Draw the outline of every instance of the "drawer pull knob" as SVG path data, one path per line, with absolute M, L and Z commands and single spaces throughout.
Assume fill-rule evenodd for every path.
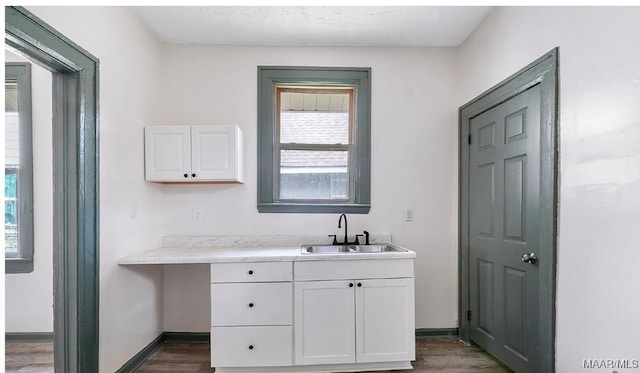
M 253 270 L 249 270 L 248 273 L 249 275 L 253 275 L 254 271 L 253 273 Z
M 358 283 L 357 285 L 358 287 L 362 287 L 362 283 Z
M 191 176 L 194 178 L 196 177 L 196 174 L 194 173 L 193 172 Z
M 255 306 L 254 305 L 253 303 L 249 303 L 249 305 L 247 305 L 251 308 Z
M 254 346 L 253 345 L 249 345 L 249 349 L 252 350 L 254 349 Z
M 349 287 L 353 287 L 355 285 L 353 283 L 349 283 Z
M 184 176 L 186 179 L 188 176 L 188 174 L 185 173 Z

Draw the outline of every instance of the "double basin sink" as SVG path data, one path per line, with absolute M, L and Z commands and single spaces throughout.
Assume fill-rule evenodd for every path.
M 397 252 L 408 252 L 408 250 L 404 248 L 391 244 L 373 244 L 369 245 L 301 245 L 301 252 L 304 254 L 338 254 L 361 253 L 374 253 Z

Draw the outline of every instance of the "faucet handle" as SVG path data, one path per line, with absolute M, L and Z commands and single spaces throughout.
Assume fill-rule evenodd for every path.
M 328 235 L 328 237 L 333 237 L 333 240 L 332 245 L 336 245 L 338 244 L 336 234 L 332 234 L 334 235 Z
M 363 232 L 365 236 L 365 245 L 369 245 L 370 244 L 369 239 L 369 232 L 365 230 L 364 232 L 363 230 Z
M 357 245 L 360 245 L 359 240 L 358 236 L 359 237 L 364 237 L 364 234 L 356 234 L 355 237 L 355 242 L 353 242 Z

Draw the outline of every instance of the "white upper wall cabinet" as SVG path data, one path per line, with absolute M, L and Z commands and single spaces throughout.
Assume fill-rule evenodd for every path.
M 145 128 L 145 180 L 156 182 L 243 182 L 242 145 L 242 132 L 238 126 L 150 126 Z

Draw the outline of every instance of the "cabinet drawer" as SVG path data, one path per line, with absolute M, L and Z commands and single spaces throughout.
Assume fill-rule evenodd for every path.
M 245 367 L 268 366 L 292 366 L 292 326 L 252 326 L 250 327 L 211 327 L 211 367 Z
M 288 281 L 292 281 L 292 262 L 257 262 L 253 263 L 215 263 L 211 264 L 211 282 L 267 282 Z
M 392 278 L 401 278 L 414 277 L 414 259 L 371 259 L 367 260 L 346 260 L 324 261 L 313 261 L 295 262 L 294 266 L 295 270 L 295 281 L 326 280 L 357 279 Z
M 292 282 L 287 283 L 215 283 L 211 285 L 211 326 L 256 325 L 292 325 Z

